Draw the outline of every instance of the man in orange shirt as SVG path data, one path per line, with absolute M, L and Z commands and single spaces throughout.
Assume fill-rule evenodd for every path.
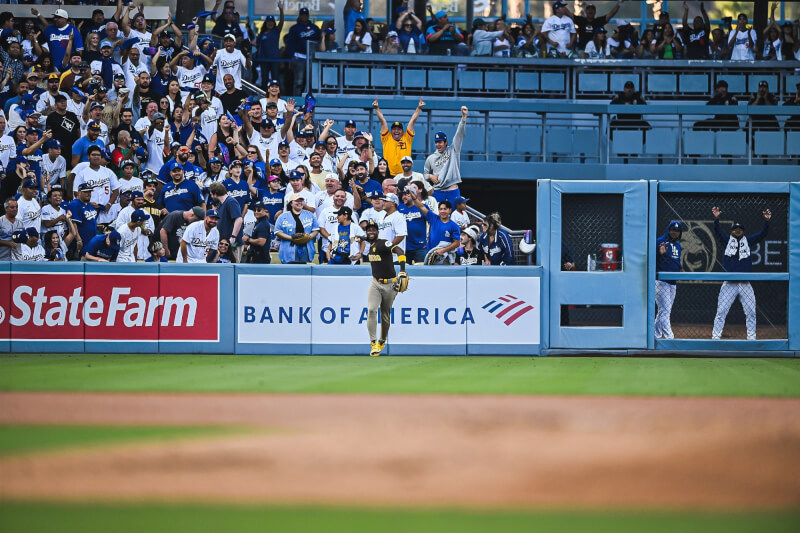
M 415 132 L 414 126 L 425 104 L 421 97 L 418 104 L 405 129 L 400 121 L 393 122 L 390 128 L 386 120 L 379 107 L 377 97 L 373 103 L 373 107 L 381 124 L 381 139 L 383 147 L 383 157 L 387 160 L 390 173 L 392 176 L 402 173 L 401 159 L 405 156 L 411 156 L 411 150 Z

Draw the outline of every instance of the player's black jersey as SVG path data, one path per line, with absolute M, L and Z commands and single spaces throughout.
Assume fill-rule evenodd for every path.
M 369 250 L 368 255 L 373 277 L 380 279 L 389 279 L 395 277 L 395 272 L 392 251 L 393 246 L 390 241 L 382 240 L 377 240 L 369 246 Z

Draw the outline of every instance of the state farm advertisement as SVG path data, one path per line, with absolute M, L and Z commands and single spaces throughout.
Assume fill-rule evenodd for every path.
M 215 274 L 147 274 L 125 273 L 35 273 L 16 272 L 0 274 L 0 288 L 10 287 L 5 297 L 0 296 L 0 332 L 14 340 L 75 340 L 121 342 L 144 341 L 219 341 L 219 276 Z

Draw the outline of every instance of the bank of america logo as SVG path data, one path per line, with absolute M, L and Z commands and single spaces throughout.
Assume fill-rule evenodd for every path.
M 514 296 L 507 294 L 485 304 L 482 308 L 486 310 L 507 325 L 510 325 L 519 318 L 533 309 L 533 306 Z

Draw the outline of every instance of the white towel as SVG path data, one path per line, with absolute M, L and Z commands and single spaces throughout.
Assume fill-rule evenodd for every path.
M 744 236 L 739 240 L 731 236 L 724 252 L 724 255 L 730 257 L 734 257 L 738 255 L 738 259 L 741 260 L 750 256 L 750 249 L 747 240 Z

